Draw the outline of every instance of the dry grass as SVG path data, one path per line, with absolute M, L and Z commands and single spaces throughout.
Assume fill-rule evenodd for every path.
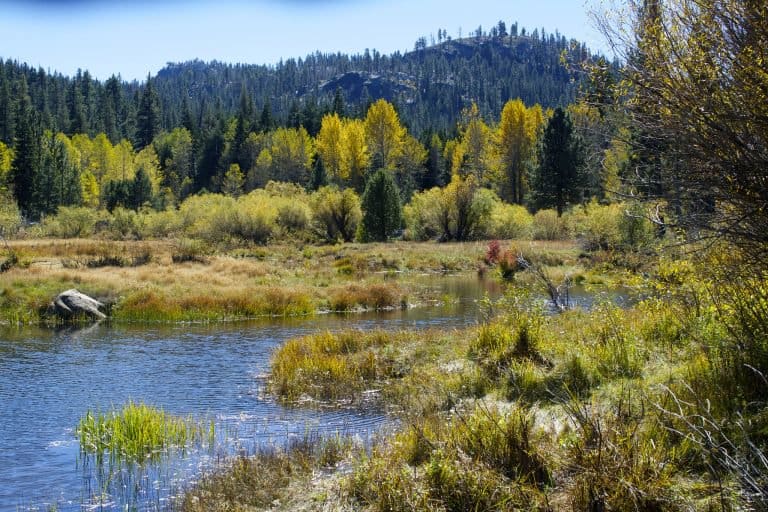
M 133 321 L 226 320 L 255 316 L 305 314 L 324 309 L 342 311 L 395 308 L 410 302 L 442 301 L 437 290 L 424 286 L 420 274 L 452 272 L 475 272 L 485 249 L 482 242 L 445 244 L 427 243 L 350 244 L 329 246 L 280 245 L 232 249 L 220 248 L 215 255 L 209 247 L 189 240 L 169 241 L 115 241 L 82 239 L 11 240 L 10 246 L 19 256 L 20 263 L 0 275 L 0 323 L 35 323 L 43 319 L 41 312 L 55 295 L 68 288 L 76 288 L 110 305 L 112 319 Z M 575 249 L 562 242 L 531 242 L 537 251 L 570 254 Z

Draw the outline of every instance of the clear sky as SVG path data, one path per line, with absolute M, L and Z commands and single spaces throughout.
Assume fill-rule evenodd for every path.
M 530 30 L 545 28 L 548 33 L 558 30 L 565 36 L 583 41 L 594 50 L 603 50 L 605 45 L 589 20 L 587 0 L 288 0 L 221 0 L 217 1 L 139 0 L 68 1 L 64 0 L 0 0 L 0 56 L 70 75 L 80 68 L 103 80 L 116 73 L 126 80 L 144 80 L 148 72 L 154 74 L 167 63 L 199 59 L 238 63 L 270 64 L 289 57 L 302 57 L 315 51 L 357 53 L 369 48 L 385 53 L 410 50 L 418 37 L 435 35 L 440 27 L 455 39 L 461 30 L 464 37 L 481 25 L 486 31 L 502 19 L 508 26 L 515 21 Z

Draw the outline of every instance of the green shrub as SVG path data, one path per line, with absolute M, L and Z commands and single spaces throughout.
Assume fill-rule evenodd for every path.
M 568 236 L 566 226 L 562 218 L 558 217 L 557 212 L 551 209 L 540 210 L 533 216 L 532 233 L 533 240 L 561 240 Z
M 134 239 L 138 237 L 139 233 L 139 223 L 138 214 L 134 211 L 120 207 L 116 207 L 112 212 L 109 221 L 108 234 L 115 239 Z
M 0 189 L 0 236 L 9 237 L 15 234 L 21 225 L 21 215 L 14 197 L 8 190 Z
M 494 206 L 491 212 L 488 234 L 493 237 L 500 239 L 529 239 L 532 235 L 532 230 L 534 221 L 534 217 L 529 213 L 525 207 L 518 205 L 514 205 L 498 202 Z
M 101 219 L 101 215 L 95 209 L 84 207 L 60 207 L 57 214 L 45 219 L 43 225 L 44 232 L 49 236 L 65 238 L 72 238 L 87 237 L 93 235 L 95 230 L 96 225 Z
M 340 191 L 337 187 L 327 186 L 319 189 L 310 197 L 310 205 L 312 213 L 312 221 L 313 229 L 320 238 L 330 243 L 334 243 L 340 240 L 347 242 L 353 241 L 362 217 L 359 197 L 351 188 Z
M 139 237 L 143 239 L 151 238 L 160 239 L 176 236 L 182 232 L 182 218 L 178 211 L 174 209 L 169 209 L 164 211 L 158 211 L 150 210 L 141 212 L 139 216 L 138 223 Z

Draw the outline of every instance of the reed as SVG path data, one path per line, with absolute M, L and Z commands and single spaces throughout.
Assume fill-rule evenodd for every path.
M 168 414 L 164 410 L 141 403 L 130 401 L 118 410 L 112 410 L 106 413 L 88 410 L 79 422 L 76 429 L 82 453 L 93 455 L 99 460 L 107 453 L 111 461 L 124 461 L 141 462 L 147 460 L 157 460 L 171 448 L 183 449 L 193 444 L 213 443 L 215 432 L 214 424 L 195 420 L 191 417 L 183 418 Z

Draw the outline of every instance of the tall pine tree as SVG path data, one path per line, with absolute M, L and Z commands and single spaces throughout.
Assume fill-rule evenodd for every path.
M 582 161 L 582 150 L 580 142 L 574 134 L 571 120 L 562 108 L 557 108 L 545 128 L 540 149 L 539 167 L 534 180 L 534 203 L 539 208 L 556 208 L 559 217 L 567 206 L 582 199 L 582 189 L 583 182 L 581 169 Z
M 159 133 L 161 124 L 161 115 L 158 96 L 151 79 L 148 74 L 146 85 L 140 99 L 137 113 L 136 142 L 137 149 L 141 149 L 151 144 L 155 136 Z
M 16 134 L 14 151 L 15 155 L 11 172 L 11 180 L 19 207 L 23 215 L 29 218 L 38 218 L 40 211 L 36 202 L 37 195 L 35 188 L 36 178 L 35 173 L 39 170 L 40 158 L 40 138 L 39 129 L 29 95 L 26 79 L 23 75 L 18 90 L 19 99 L 15 118 Z
M 367 184 L 362 199 L 362 208 L 364 212 L 362 221 L 361 240 L 365 242 L 376 241 L 386 241 L 400 229 L 402 221 L 402 213 L 399 192 L 391 171 L 381 169 L 372 175 Z

